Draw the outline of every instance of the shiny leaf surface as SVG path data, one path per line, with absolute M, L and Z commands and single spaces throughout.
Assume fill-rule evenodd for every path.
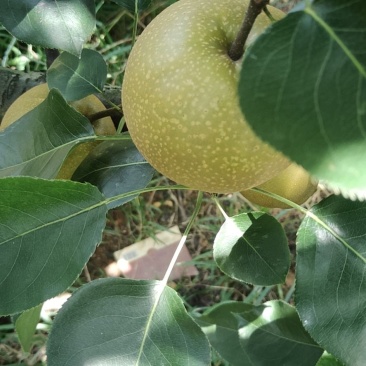
M 183 366 L 190 365 L 205 366 L 209 364 L 210 356 L 210 351 L 207 339 L 200 328 L 187 313 L 181 300 L 173 289 L 166 287 L 162 288 L 162 283 L 155 281 L 141 281 L 117 278 L 109 278 L 91 282 L 80 289 L 69 299 L 58 314 L 49 338 L 47 353 L 49 363 L 53 365 L 73 366 L 92 365 L 104 366 L 117 365 L 123 366 L 140 365 L 170 365 Z
M 64 52 L 53 62 L 47 72 L 47 82 L 50 89 L 54 88 L 58 89 L 66 100 L 71 101 L 82 99 L 90 94 L 102 91 L 107 75 L 107 66 L 101 54 L 93 50 L 84 49 L 81 54 L 80 58 L 70 53 Z
M 312 337 L 329 352 L 347 365 L 357 366 L 363 365 L 366 358 L 366 341 L 364 335 L 366 331 L 366 283 L 365 279 L 366 261 L 366 246 L 365 242 L 366 230 L 366 203 L 349 201 L 339 196 L 331 196 L 313 207 L 310 214 L 305 218 L 298 232 L 296 275 L 296 305 L 303 324 Z
M 346 196 L 366 198 L 366 171 L 363 164 L 366 159 L 365 139 L 366 133 L 366 52 L 363 46 L 366 35 L 366 2 L 362 0 L 347 1 L 341 0 L 319 0 L 317 1 L 306 1 L 299 11 L 291 13 L 284 19 L 275 23 L 271 29 L 258 38 L 256 43 L 247 50 L 242 67 L 239 89 L 241 106 L 246 118 L 254 130 L 259 136 L 309 171 L 312 175 L 325 181 L 330 186 L 340 191 Z
M 232 278 L 242 281 L 258 285 L 270 285 L 284 282 L 290 263 L 289 251 L 286 237 L 283 229 L 279 222 L 273 217 L 261 212 L 253 212 L 249 214 L 241 214 L 227 219 L 220 229 L 214 241 L 214 258 L 220 269 Z
M 7 30 L 17 38 L 29 44 L 58 49 L 67 51 L 77 56 L 81 54 L 82 46 L 89 38 L 94 30 L 95 24 L 95 5 L 93 0 L 76 0 L 70 1 L 48 0 L 34 1 L 36 0 L 20 0 L 14 1 L 0 0 L 0 21 Z

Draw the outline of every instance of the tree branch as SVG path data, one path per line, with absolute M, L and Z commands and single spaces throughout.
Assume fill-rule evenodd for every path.
M 102 111 L 97 112 L 93 114 L 88 117 L 90 121 L 92 123 L 99 119 L 106 117 L 111 117 L 112 119 L 113 120 L 118 119 L 118 122 L 123 116 L 123 115 L 120 111 L 115 109 L 116 108 L 109 108 Z

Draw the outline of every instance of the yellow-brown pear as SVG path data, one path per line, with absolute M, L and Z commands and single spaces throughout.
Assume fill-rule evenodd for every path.
M 297 164 L 293 163 L 291 165 L 276 176 L 257 187 L 265 191 L 276 194 L 293 202 L 299 205 L 303 204 L 306 201 L 313 195 L 317 188 L 317 182 L 311 177 L 307 171 Z M 253 203 L 268 208 L 288 208 L 292 207 L 285 203 L 261 193 L 250 190 L 245 190 L 247 191 L 241 192 L 243 196 Z
M 261 184 L 280 172 L 290 164 L 289 160 L 257 137 L 245 120 L 239 106 L 237 90 L 241 61 L 235 62 L 228 56 L 229 49 L 238 32 L 250 0 L 181 0 L 168 7 L 149 24 L 137 41 L 127 62 L 122 91 L 122 101 L 126 122 L 133 141 L 149 163 L 160 172 L 176 182 L 197 190 L 218 193 L 225 193 L 244 190 Z M 271 20 L 263 13 L 258 16 L 247 43 L 249 44 L 271 24 Z M 284 13 L 270 6 L 270 11 L 275 19 L 283 18 Z

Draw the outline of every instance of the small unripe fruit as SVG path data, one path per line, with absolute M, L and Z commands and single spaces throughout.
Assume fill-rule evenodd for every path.
M 313 195 L 317 188 L 317 183 L 309 174 L 306 170 L 296 164 L 291 164 L 290 166 L 276 176 L 257 187 L 265 191 L 276 194 L 293 202 L 299 205 L 303 204 L 306 201 Z M 292 207 L 278 200 L 261 193 L 250 190 L 241 192 L 243 196 L 253 203 L 268 208 L 289 208 Z
M 27 113 L 36 107 L 46 99 L 49 92 L 48 85 L 46 84 L 40 84 L 28 90 L 13 102 L 6 112 L 0 126 L 0 131 L 4 130 L 7 127 Z M 61 167 L 56 179 L 70 179 L 77 168 L 80 164 L 99 142 L 94 141 L 81 144 L 75 147 L 69 154 Z M 106 109 L 102 102 L 94 95 L 90 95 L 82 99 L 68 103 L 80 113 L 87 117 Z M 111 135 L 115 134 L 116 130 L 112 120 L 110 117 L 106 117 L 93 122 L 93 127 L 96 135 Z

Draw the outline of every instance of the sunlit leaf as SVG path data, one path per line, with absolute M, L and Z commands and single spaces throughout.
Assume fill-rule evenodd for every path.
M 345 195 L 366 198 L 366 171 L 363 164 L 366 159 L 365 139 L 366 135 L 366 55 L 364 45 L 366 37 L 366 2 L 362 0 L 347 1 L 341 0 L 323 0 L 319 1 L 305 1 L 303 10 L 291 13 L 284 19 L 274 24 L 270 32 L 265 33 L 247 50 L 242 67 L 239 89 L 241 107 L 249 123 L 259 136 L 296 162 L 303 166 L 316 177 L 325 180 L 327 184 L 340 190 Z
M 40 320 L 40 315 L 43 303 L 39 305 L 14 316 L 13 320 L 15 324 L 15 328 L 21 345 L 24 352 L 29 352 L 30 350 L 36 329 L 36 327 Z
M 93 0 L 76 0 L 70 1 L 48 0 L 37 1 L 31 0 L 20 0 L 14 1 L 0 0 L 0 21 L 5 28 L 17 38 L 27 43 L 38 45 L 49 48 L 55 48 L 67 51 L 78 56 L 80 55 L 84 43 L 90 38 L 95 26 L 95 5 Z
M 219 355 L 233 366 L 251 365 L 250 359 L 246 352 L 242 349 L 240 345 L 238 329 L 239 329 L 238 322 L 234 314 L 249 311 L 254 307 L 252 305 L 241 302 L 233 302 L 224 302 L 214 306 L 206 311 L 206 312 L 196 320 L 201 327 L 208 338 L 211 345 Z
M 102 91 L 107 75 L 107 66 L 101 54 L 93 50 L 85 49 L 81 52 L 81 57 L 79 58 L 74 55 L 64 51 L 51 65 L 47 72 L 47 82 L 50 88 L 57 88 L 66 100 L 70 101 L 82 99 L 90 94 Z
M 282 227 L 278 221 L 273 217 L 261 212 L 253 212 L 249 214 L 241 214 L 227 219 L 216 236 L 214 243 L 214 258 L 220 269 L 232 278 L 249 283 L 259 285 L 270 285 L 284 282 L 290 265 L 290 256 L 286 236 Z
M 284 302 L 280 301 L 269 301 L 260 306 L 253 306 L 250 310 L 236 315 L 239 322 L 239 333 L 240 343 L 243 349 L 247 354 L 251 361 L 250 365 L 266 365 L 277 366 L 290 365 L 305 366 L 314 365 L 323 353 L 323 349 L 318 346 L 304 329 L 301 323 L 295 308 Z
M 92 126 L 88 119 L 69 106 L 57 90 L 53 89 L 42 103 L 5 129 L 4 131 L 0 132 L 0 177 L 23 175 L 34 176 L 44 178 L 54 178 L 67 155 L 72 148 L 79 142 L 84 141 L 93 140 L 95 136 Z
M 123 366 L 140 365 L 183 365 L 208 366 L 210 359 L 210 350 L 208 341 L 200 328 L 187 313 L 181 300 L 173 289 L 166 287 L 162 288 L 163 284 L 157 281 L 138 281 L 126 279 L 109 278 L 95 281 L 85 285 L 71 296 L 58 314 L 54 322 L 47 349 L 48 361 L 52 366 L 65 365 L 71 365 L 75 366 L 90 365 L 106 366 L 115 365 Z
M 344 364 L 342 363 L 333 356 L 325 351 L 324 353 L 317 363 L 316 366 L 344 366 Z
M 103 197 L 96 187 L 71 181 L 52 181 L 26 177 L 0 178 L 0 315 L 14 314 L 35 306 L 67 289 L 75 280 L 100 241 L 105 224 L 107 208 L 103 202 Z
M 224 359 L 234 366 L 251 365 L 271 365 L 275 366 L 292 365 L 306 366 L 315 364 L 321 355 L 323 351 L 310 337 L 304 329 L 294 307 L 280 301 L 271 301 L 259 306 L 255 306 L 241 302 L 229 302 L 216 305 L 196 319 L 207 336 L 212 346 L 220 355 Z
M 312 337 L 324 348 L 347 365 L 363 365 L 366 358 L 366 283 L 365 279 L 366 263 L 366 203 L 349 201 L 339 196 L 331 196 L 313 207 L 310 214 L 305 218 L 298 232 L 296 275 L 296 306 L 303 324 Z

